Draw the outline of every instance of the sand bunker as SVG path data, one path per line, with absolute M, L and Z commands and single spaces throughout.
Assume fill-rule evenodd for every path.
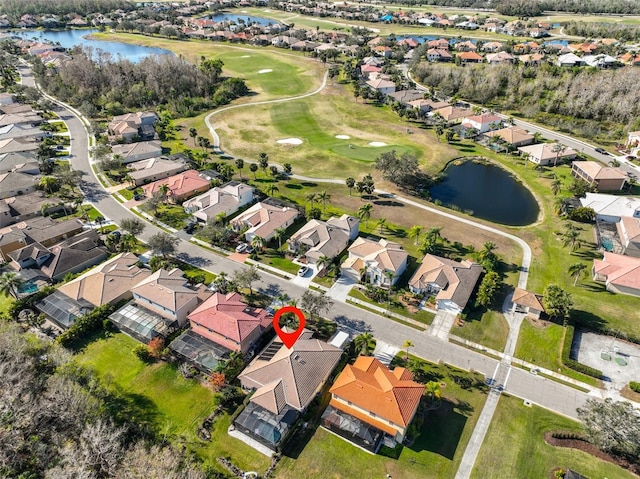
M 248 55 L 244 55 L 239 58 L 249 58 L 252 56 Z
M 380 147 L 387 146 L 387 144 L 383 142 L 379 142 L 375 141 L 377 142 L 372 142 L 368 143 L 369 146 L 376 147 Z
M 247 10 L 241 10 L 241 13 L 248 13 Z
M 346 140 L 351 138 L 349 137 L 351 136 L 345 135 L 336 135 L 335 138 L 340 139 Z
M 257 72 L 260 74 L 268 73 L 274 71 L 271 69 L 263 69 Z
M 286 138 L 288 139 L 283 139 L 275 141 L 279 144 L 301 145 L 303 142 L 301 139 L 297 138 Z

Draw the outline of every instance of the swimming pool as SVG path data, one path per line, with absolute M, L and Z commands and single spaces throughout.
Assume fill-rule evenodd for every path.
M 35 283 L 31 281 L 28 281 L 24 283 L 18 288 L 18 292 L 22 294 L 30 294 L 34 293 L 38 291 L 38 287 Z
M 602 238 L 601 241 L 601 246 L 608 252 L 612 252 L 613 250 L 613 243 L 611 239 L 607 238 Z

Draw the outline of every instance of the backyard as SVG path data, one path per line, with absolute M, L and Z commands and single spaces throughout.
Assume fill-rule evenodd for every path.
M 147 423 L 154 432 L 165 435 L 173 442 L 186 445 L 208 464 L 216 469 L 221 469 L 215 458 L 230 456 L 235 464 L 248 470 L 264 470 L 268 465 L 267 458 L 239 441 L 227 435 L 226 431 L 229 424 L 229 415 L 217 419 L 212 430 L 212 440 L 208 442 L 201 441 L 196 435 L 196 429 L 204 418 L 212 412 L 216 405 L 217 400 L 214 393 L 194 379 L 184 379 L 173 365 L 163 362 L 159 362 L 148 365 L 133 354 L 132 349 L 140 343 L 124 334 L 117 333 L 108 338 L 99 337 L 90 342 L 75 354 L 78 363 L 92 368 L 108 389 L 122 397 L 130 410 L 138 412 L 131 419 L 137 422 Z
M 388 474 L 395 478 L 413 479 L 454 477 L 461 458 L 486 398 L 482 377 L 449 367 L 421 361 L 424 379 L 442 381 L 446 386 L 441 388 L 442 402 L 438 409 L 427 412 L 418 436 L 410 446 L 401 446 L 396 450 L 383 449 L 383 454 L 372 455 L 354 446 L 322 428 L 318 428 L 306 444 L 297 445 L 295 454 L 285 455 L 276 471 L 276 477 L 284 479 L 318 479 L 322 478 L 345 479 L 356 477 L 383 478 Z M 404 365 L 404 359 L 396 357 L 392 365 Z
M 545 443 L 544 436 L 545 432 L 560 431 L 580 431 L 579 423 L 546 410 L 534 405 L 530 407 L 525 406 L 521 400 L 507 395 L 502 395 L 477 459 L 471 477 L 479 479 L 490 477 L 543 478 L 552 477 L 551 471 L 556 468 L 571 469 L 589 478 L 630 479 L 636 476 L 618 466 L 603 461 L 581 451 L 574 449 L 555 447 Z

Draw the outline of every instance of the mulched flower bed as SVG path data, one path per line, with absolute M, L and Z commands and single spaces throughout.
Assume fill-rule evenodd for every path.
M 552 446 L 572 448 L 580 450 L 600 459 L 617 465 L 631 472 L 636 475 L 640 475 L 640 465 L 632 463 L 625 459 L 618 456 L 611 455 L 602 451 L 592 444 L 584 440 L 576 439 L 567 439 L 553 438 L 551 431 L 544 434 L 545 443 L 546 442 Z

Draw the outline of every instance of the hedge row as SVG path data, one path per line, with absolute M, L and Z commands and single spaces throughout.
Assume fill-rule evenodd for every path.
M 573 325 L 566 325 L 562 354 L 562 362 L 565 366 L 583 374 L 599 379 L 602 377 L 603 373 L 599 370 L 583 364 L 570 358 L 570 355 L 575 329 Z
M 584 435 L 581 434 L 577 432 L 567 431 L 555 431 L 551 433 L 551 437 L 558 439 L 569 439 L 586 441 L 587 440 Z
M 70 347 L 77 341 L 86 338 L 86 336 L 102 327 L 103 322 L 110 314 L 114 312 L 116 308 L 109 304 L 95 308 L 90 312 L 76 319 L 72 325 L 65 331 L 57 337 L 56 341 L 64 347 Z
M 631 390 L 637 393 L 640 393 L 640 382 L 637 382 L 634 381 L 630 382 L 629 386 Z

